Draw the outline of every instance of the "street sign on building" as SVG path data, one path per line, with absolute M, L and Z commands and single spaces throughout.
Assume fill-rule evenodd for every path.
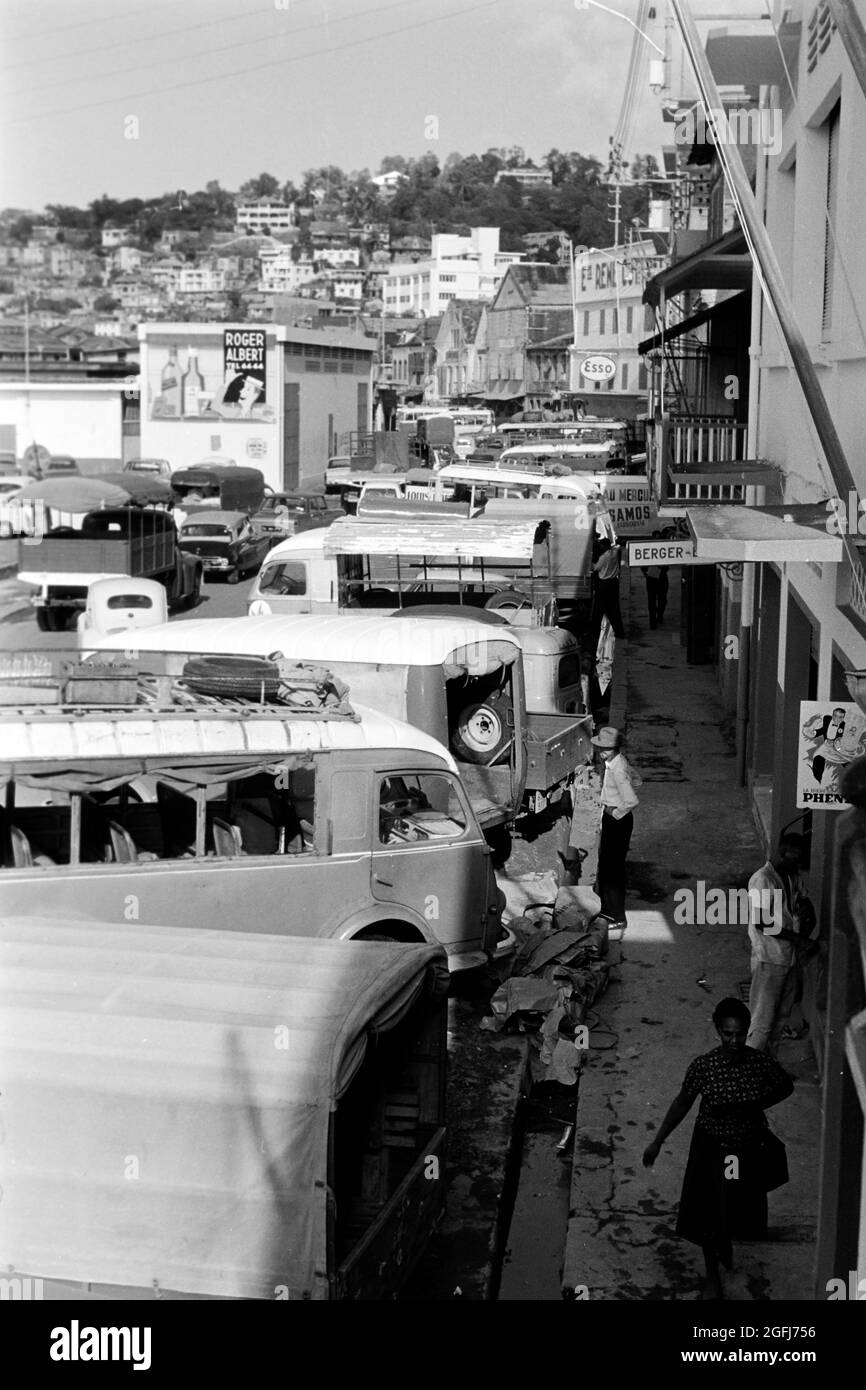
M 677 540 L 669 541 L 656 539 L 649 541 L 634 541 L 628 543 L 628 563 L 632 566 L 708 564 L 713 562 L 700 559 L 695 556 L 695 544 L 693 540 Z

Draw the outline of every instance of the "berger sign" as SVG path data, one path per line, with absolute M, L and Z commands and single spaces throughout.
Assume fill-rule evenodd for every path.
M 631 566 L 684 565 L 714 563 L 695 557 L 695 540 L 676 540 L 670 541 L 655 540 L 651 541 L 628 542 L 628 561 Z
M 616 361 L 608 356 L 600 354 L 595 354 L 584 359 L 580 367 L 581 375 L 590 380 L 607 380 L 613 378 L 616 373 Z

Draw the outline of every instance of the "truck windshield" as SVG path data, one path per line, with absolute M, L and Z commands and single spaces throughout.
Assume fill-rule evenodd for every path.
M 260 592 L 291 596 L 302 596 L 306 594 L 306 565 L 302 562 L 284 562 L 270 565 L 264 568 L 260 577 L 258 586 Z
M 231 535 L 231 531 L 226 526 L 217 524 L 189 524 L 184 526 L 182 533 L 184 537 L 212 537 L 225 538 Z

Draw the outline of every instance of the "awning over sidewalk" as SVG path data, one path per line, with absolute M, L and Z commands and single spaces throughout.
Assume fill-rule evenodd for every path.
M 642 355 L 659 348 L 664 344 L 684 334 L 692 332 L 708 322 L 721 310 L 738 301 L 742 301 L 744 308 L 746 291 L 742 290 L 737 293 L 682 320 L 650 338 L 644 340 L 638 344 L 638 352 Z
M 762 507 L 727 506 L 687 507 L 686 518 L 694 540 L 697 558 L 725 562 L 769 561 L 782 562 L 839 562 L 843 556 L 843 543 L 841 538 L 828 532 L 826 503 Z
M 643 302 L 654 305 L 660 304 L 663 293 L 668 299 L 689 289 L 724 289 L 747 290 L 751 287 L 752 265 L 742 232 L 737 229 L 668 267 L 648 280 L 643 295 Z

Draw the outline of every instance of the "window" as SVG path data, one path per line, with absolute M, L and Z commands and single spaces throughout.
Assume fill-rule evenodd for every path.
M 588 337 L 590 332 L 590 311 L 584 311 L 583 320 L 583 332 L 585 337 Z
M 633 331 L 633 307 L 629 306 L 626 311 L 626 333 L 630 335 Z
M 466 816 L 455 782 L 442 774 L 405 774 L 383 779 L 380 785 L 379 804 L 379 839 L 381 844 L 394 847 L 433 840 L 461 838 L 466 829 Z
M 606 311 L 603 309 L 599 311 L 599 332 L 600 336 L 605 334 L 605 327 Z
M 637 386 L 639 391 L 645 390 L 647 386 L 647 371 L 643 360 L 638 367 L 638 379 Z
M 619 330 L 619 312 L 615 307 L 611 312 L 611 317 L 612 321 L 611 326 L 611 333 L 617 334 Z
M 622 367 L 622 371 L 621 388 L 623 391 L 627 390 L 628 386 L 629 366 L 627 362 L 623 362 Z
M 259 592 L 273 595 L 286 596 L 304 596 L 307 591 L 307 567 L 303 561 L 287 561 L 268 565 L 264 568 L 259 583 Z
M 828 337 L 832 326 L 833 298 L 835 274 L 836 249 L 835 240 L 837 224 L 836 220 L 838 197 L 839 133 L 840 103 L 837 102 L 827 121 L 827 173 L 824 239 L 824 265 L 822 311 L 822 336 Z
M 558 670 L 558 685 L 560 689 L 567 689 L 574 686 L 580 686 L 580 660 L 578 654 L 570 654 L 560 659 Z

